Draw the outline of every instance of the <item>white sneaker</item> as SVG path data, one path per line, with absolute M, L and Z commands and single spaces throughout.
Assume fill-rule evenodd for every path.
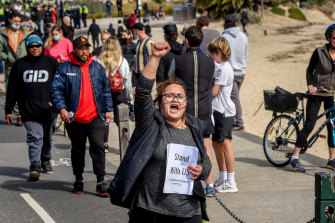
M 220 193 L 224 193 L 224 192 L 227 182 L 226 181 L 216 187 L 217 191 Z
M 230 185 L 227 183 L 226 183 L 224 188 L 222 192 L 220 193 L 234 193 L 238 192 L 237 184 L 231 185 Z M 218 192 L 220 192 L 219 190 L 218 188 Z
M 215 188 L 219 187 L 219 186 L 224 184 L 224 182 L 220 179 L 219 179 L 215 181 L 214 184 Z

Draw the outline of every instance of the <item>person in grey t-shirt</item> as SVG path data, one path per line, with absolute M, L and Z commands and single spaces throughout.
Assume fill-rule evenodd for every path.
M 213 40 L 220 38 L 221 36 L 220 32 L 216 30 L 212 29 L 209 28 L 209 20 L 207 16 L 202 16 L 198 18 L 196 22 L 196 26 L 200 28 L 202 31 L 204 36 L 203 40 L 201 44 L 204 53 L 209 55 L 210 54 L 208 50 L 208 44 Z

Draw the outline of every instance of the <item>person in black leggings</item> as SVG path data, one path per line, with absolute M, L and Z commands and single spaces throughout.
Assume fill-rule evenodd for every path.
M 305 172 L 304 168 L 301 164 L 298 157 L 302 148 L 306 146 L 307 142 L 306 141 L 308 136 L 313 129 L 317 120 L 318 113 L 322 102 L 324 103 L 324 108 L 325 110 L 331 107 L 334 102 L 333 96 L 325 97 L 314 95 L 317 91 L 318 88 L 325 88 L 328 90 L 334 91 L 335 87 L 335 24 L 331 24 L 326 30 L 325 35 L 328 43 L 321 47 L 316 48 L 312 55 L 306 74 L 307 83 L 309 95 L 307 100 L 306 115 L 306 121 L 305 125 L 298 135 L 294 151 L 290 161 L 294 171 L 299 172 Z M 335 168 L 335 149 L 333 135 L 333 129 L 331 123 L 328 123 L 327 127 L 328 133 L 328 139 L 329 155 L 330 157 L 326 165 L 327 168 Z

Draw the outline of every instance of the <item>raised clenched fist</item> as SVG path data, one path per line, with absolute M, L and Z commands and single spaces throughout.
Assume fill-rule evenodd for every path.
M 152 48 L 152 55 L 157 57 L 161 57 L 160 58 L 166 55 L 170 50 L 171 49 L 169 44 L 166 42 L 157 42 L 157 44 L 156 42 Z

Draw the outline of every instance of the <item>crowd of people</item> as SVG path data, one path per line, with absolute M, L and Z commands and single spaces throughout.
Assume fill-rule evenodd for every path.
M 129 29 L 123 27 L 116 32 L 101 30 L 95 20 L 90 27 L 87 36 L 92 35 L 94 48 L 86 37 L 81 36 L 71 40 L 72 35 L 66 35 L 69 18 L 65 17 L 62 26 L 54 25 L 48 28 L 49 36 L 45 39 L 41 32 L 30 32 L 21 26 L 21 14 L 15 11 L 9 15 L 8 26 L 2 29 L 0 39 L 0 59 L 5 62 L 7 90 L 5 107 L 7 124 L 12 124 L 15 116 L 15 104 L 18 103 L 19 116 L 27 132 L 27 143 L 29 148 L 30 170 L 29 178 L 33 181 L 39 180 L 42 172 L 50 174 L 54 172 L 50 162 L 51 158 L 52 136 L 57 113 L 63 120 L 71 142 L 71 161 L 74 175 L 73 194 L 84 194 L 84 173 L 86 140 L 90 142 L 89 151 L 93 164 L 93 171 L 97 178 L 96 191 L 100 196 L 111 196 L 112 203 L 123 204 L 125 200 L 118 200 L 120 195 L 131 200 L 130 222 L 140 222 L 149 215 L 151 220 L 165 218 L 182 222 L 187 219 L 197 222 L 208 218 L 205 208 L 205 196 L 210 197 L 217 192 L 238 192 L 234 174 L 234 156 L 231 143 L 235 112 L 235 105 L 231 99 L 235 71 L 233 62 L 228 62 L 233 55 L 243 51 L 229 47 L 234 46 L 233 41 L 222 37 L 217 31 L 209 29 L 209 21 L 207 17 L 200 17 L 195 25 L 183 28 L 184 43 L 177 42 L 179 33 L 174 23 L 168 23 L 163 27 L 165 43 L 154 43 L 146 31 L 146 24 L 136 23 Z M 132 141 L 117 173 L 109 188 L 105 180 L 105 153 L 108 148 L 109 123 L 113 120 L 118 126 L 118 106 L 121 102 L 134 107 L 134 119 L 136 127 L 132 137 L 137 140 Z M 165 155 L 170 151 L 176 151 L 179 147 L 183 148 L 180 156 L 194 150 L 192 157 L 195 163 L 186 165 L 187 188 L 192 183 L 191 192 L 179 192 L 172 188 L 173 184 L 164 185 L 164 177 L 172 160 Z M 213 158 L 211 151 L 211 135 L 220 170 L 220 176 L 214 183 L 211 168 Z M 128 172 L 140 159 L 142 167 L 129 176 L 124 171 Z M 227 16 L 226 23 L 230 23 L 227 29 L 236 28 L 237 20 Z M 208 180 L 208 185 L 204 191 L 199 180 Z M 132 181 L 125 185 L 122 180 L 130 177 Z M 245 37 L 244 48 L 243 52 L 247 52 L 247 42 Z M 149 180 L 151 175 L 155 175 L 156 180 Z M 241 31 L 235 35 L 246 35 Z M 151 154 L 143 159 L 143 154 Z M 135 44 L 132 38 L 138 38 Z M 180 205 L 173 206 L 175 202 Z
M 53 170 L 50 161 L 52 157 L 51 150 L 55 119 L 58 113 L 64 122 L 71 142 L 71 160 L 74 177 L 73 194 L 84 194 L 84 174 L 86 139 L 90 142 L 89 151 L 93 164 L 93 171 L 97 178 L 96 191 L 101 197 L 110 196 L 113 204 L 129 208 L 130 222 L 201 222 L 208 219 L 206 211 L 206 197 L 213 197 L 215 193 L 239 192 L 235 177 L 235 160 L 232 145 L 232 130 L 244 130 L 239 92 L 244 79 L 248 53 L 248 42 L 246 30 L 242 31 L 237 24 L 237 17 L 233 14 L 225 15 L 224 33 L 210 28 L 210 21 L 207 15 L 198 18 L 195 25 L 187 26 L 179 33 L 176 24 L 168 23 L 163 26 L 164 42 L 153 43 L 147 25 L 136 21 L 135 11 L 127 20 L 118 22 L 117 33 L 113 27 L 101 30 L 95 20 L 89 27 L 87 37 L 79 36 L 75 40 L 70 17 L 64 16 L 62 25 L 37 26 L 37 30 L 28 30 L 22 27 L 22 14 L 14 10 L 8 16 L 8 24 L 0 32 L 0 58 L 5 64 L 6 100 L 5 109 L 7 122 L 10 126 L 17 115 L 18 124 L 22 122 L 27 131 L 27 142 L 29 149 L 30 171 L 29 178 L 33 181 L 39 180 L 42 172 L 50 174 Z M 105 179 L 105 153 L 108 148 L 109 123 L 113 120 L 118 126 L 119 118 L 117 106 L 122 103 L 128 104 L 135 111 L 131 120 L 135 121 L 135 128 L 126 153 L 109 187 Z M 307 79 L 310 91 L 315 90 L 313 83 L 313 73 L 322 59 L 320 55 L 327 50 L 332 53 L 334 48 L 327 45 L 314 52 L 307 74 Z M 293 169 L 303 173 L 303 167 L 299 164 L 298 153 L 311 129 L 306 127 L 299 136 L 292 162 Z M 220 173 L 215 177 L 211 171 L 214 157 L 211 153 L 212 144 Z M 326 32 L 327 40 L 334 46 L 335 27 L 333 24 Z M 310 98 L 308 103 L 316 113 L 320 106 L 320 98 Z M 205 190 L 200 180 L 207 180 Z M 87 38 L 92 35 L 92 45 Z M 330 69 L 331 65 L 326 64 L 326 71 Z M 178 36 L 184 41 L 179 43 Z M 332 141 L 328 147 L 333 148 Z M 310 126 L 314 125 L 312 120 Z

